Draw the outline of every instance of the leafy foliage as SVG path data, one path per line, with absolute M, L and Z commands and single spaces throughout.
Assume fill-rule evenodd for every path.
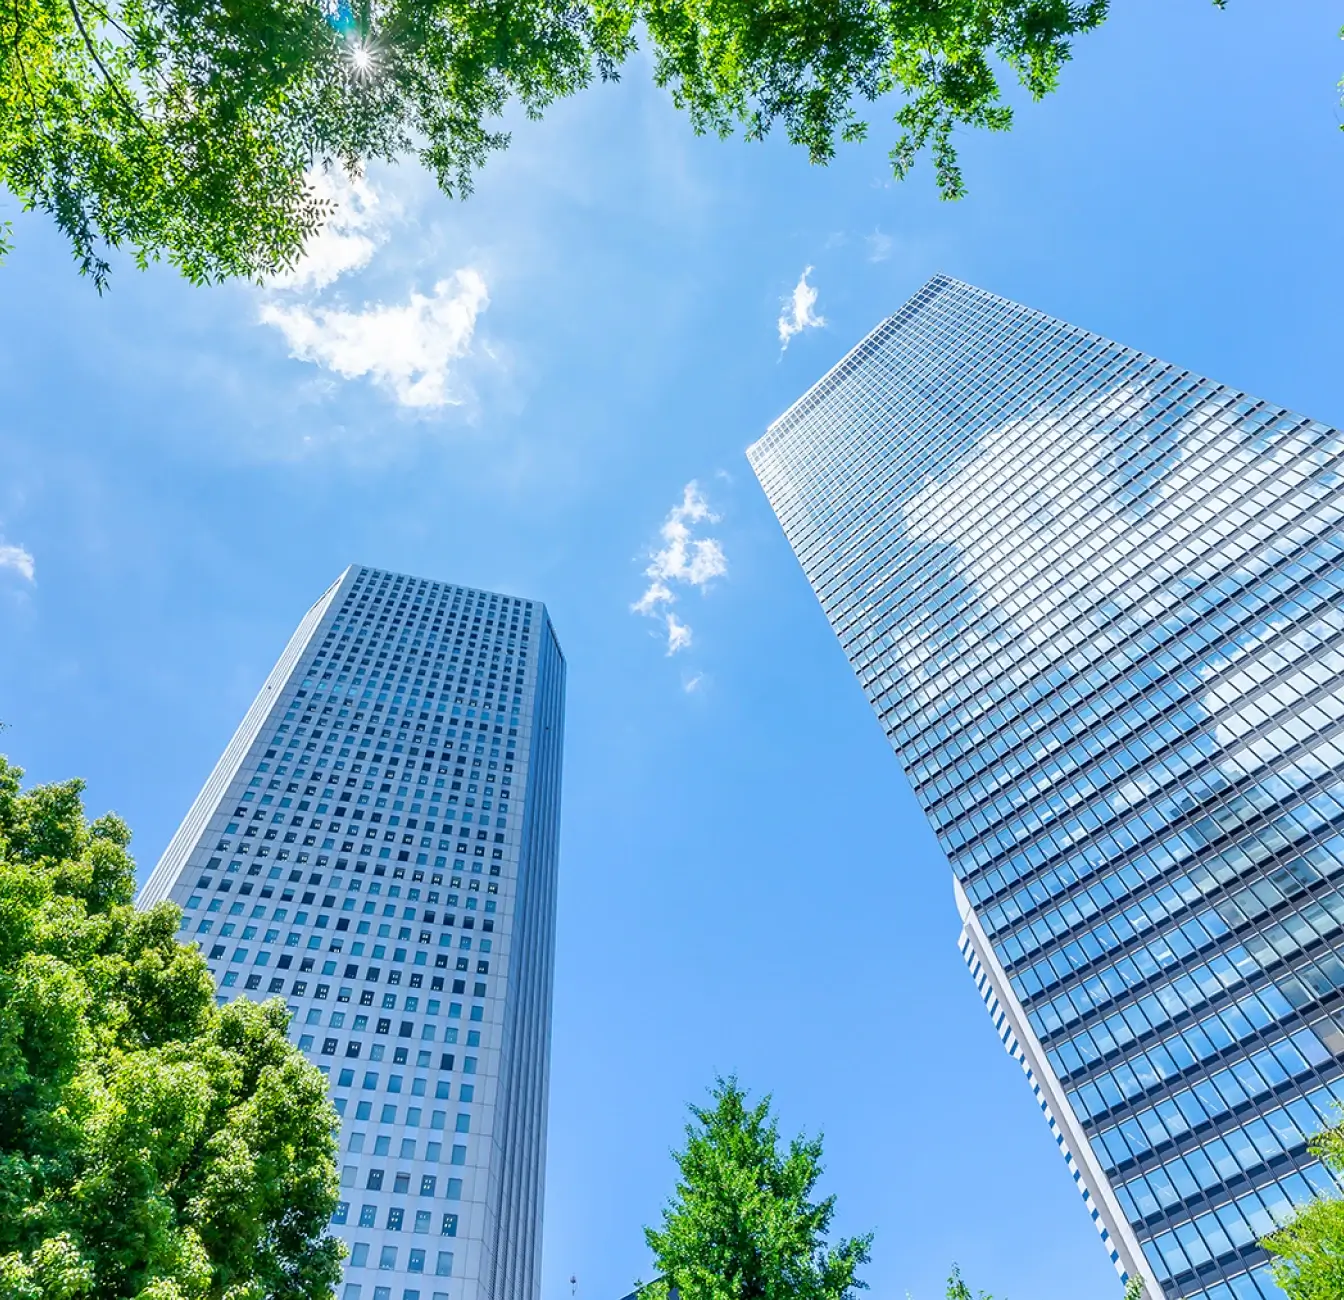
M 286 1040 L 287 1012 L 284 1003 L 215 1005 L 213 982 L 198 952 L 175 942 L 179 911 L 168 903 L 140 913 L 131 906 L 135 879 L 127 826 L 113 815 L 86 822 L 78 780 L 21 791 L 21 771 L 0 757 L 0 1297 L 4 1300 L 263 1300 L 315 1300 L 331 1296 L 343 1248 L 324 1231 L 337 1197 L 334 1114 L 321 1076 Z
M 975 1297 L 962 1278 L 959 1267 L 954 1265 L 947 1283 L 947 1288 L 945 1294 L 946 1300 L 994 1300 L 987 1293 L 981 1292 Z
M 1335 1300 L 1344 1295 L 1344 1199 L 1320 1199 L 1300 1210 L 1287 1225 L 1260 1243 L 1276 1257 L 1274 1269 L 1275 1279 L 1290 1300 Z M 1344 1174 L 1344 1126 L 1344 1121 L 1324 1131 L 1312 1141 L 1311 1150 L 1337 1174 Z
M 366 162 L 415 151 L 448 193 L 463 193 L 490 151 L 508 144 L 497 119 L 514 102 L 530 117 L 599 77 L 614 78 L 642 29 L 652 45 L 655 75 L 700 130 L 762 138 L 776 123 L 819 164 L 868 132 L 856 106 L 894 93 L 902 97 L 892 164 L 897 176 L 907 175 L 919 150 L 930 148 L 944 196 L 964 193 L 951 135 L 959 125 L 1007 129 L 1012 111 L 1001 100 L 994 62 L 1006 62 L 1034 98 L 1055 88 L 1073 36 L 1101 24 L 1108 0 L 5 0 L 0 5 L 0 181 L 25 207 L 48 212 L 69 240 L 81 270 L 105 286 L 110 248 L 128 248 L 140 265 L 165 257 L 194 282 L 270 275 L 292 265 L 328 213 L 307 177 L 317 165 L 358 172 Z
M 843 1240 L 830 1250 L 824 1245 L 834 1211 L 835 1197 L 815 1202 L 812 1195 L 821 1171 L 822 1141 L 796 1137 L 782 1153 L 768 1098 L 749 1108 L 744 1092 L 732 1078 L 716 1083 L 711 1108 L 690 1107 L 695 1121 L 686 1128 L 686 1148 L 675 1156 L 681 1174 L 674 1197 L 664 1211 L 661 1229 L 647 1228 L 645 1234 L 662 1278 L 643 1290 L 647 1297 L 662 1298 L 675 1286 L 682 1300 L 850 1300 L 855 1290 L 865 1288 L 856 1271 L 867 1261 L 871 1235 Z
M 1005 61 L 1034 99 L 1054 89 L 1070 50 L 1069 37 L 1099 26 L 1107 14 L 1106 0 L 643 0 L 638 5 L 655 47 L 657 81 L 671 88 L 678 105 L 687 109 L 696 128 L 727 134 L 740 122 L 749 138 L 762 138 L 778 120 L 791 142 L 805 146 L 814 164 L 831 161 L 838 141 L 862 140 L 869 130 L 855 103 L 897 92 L 905 98 L 894 119 L 902 130 L 890 157 L 897 178 L 907 175 L 919 150 L 931 148 L 941 194 L 954 199 L 966 192 L 951 136 L 958 125 L 1005 131 L 1011 124 L 1013 110 L 1002 102 L 993 60 Z

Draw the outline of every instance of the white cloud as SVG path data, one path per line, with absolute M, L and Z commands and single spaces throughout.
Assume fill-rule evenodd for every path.
M 781 350 L 786 349 L 792 337 L 809 328 L 816 328 L 825 325 L 825 318 L 815 313 L 814 309 L 818 294 L 818 290 L 807 281 L 813 270 L 809 265 L 801 275 L 789 298 L 785 299 L 784 308 L 777 321 Z
M 716 538 L 696 534 L 698 525 L 718 523 L 720 517 L 713 513 L 697 482 L 693 480 L 685 485 L 681 501 L 670 510 L 660 530 L 661 546 L 652 551 L 644 575 L 651 580 L 642 596 L 630 606 L 633 612 L 658 618 L 664 622 L 667 634 L 667 652 L 670 656 L 692 644 L 692 629 L 668 609 L 677 599 L 673 583 L 705 589 L 714 579 L 727 574 L 727 560 L 720 543 Z
M 293 357 L 322 366 L 346 378 L 366 377 L 391 390 L 400 404 L 419 409 L 461 404 L 465 397 L 452 384 L 451 363 L 469 354 L 478 317 L 490 304 L 486 283 L 478 271 L 467 267 L 436 283 L 431 297 L 412 290 L 406 303 L 393 305 L 376 303 L 355 311 L 304 304 L 288 305 L 273 301 L 263 305 L 260 318 L 283 332 Z
M 0 569 L 12 569 L 22 578 L 30 582 L 35 581 L 35 561 L 33 555 L 20 545 L 0 543 Z
M 695 693 L 700 687 L 704 680 L 704 672 L 697 672 L 692 675 L 683 681 L 683 689 L 687 694 Z
M 649 600 L 659 586 L 666 593 L 665 581 L 676 581 L 701 586 L 726 573 L 726 560 L 719 542 L 712 538 L 694 538 L 689 525 L 706 522 L 715 523 L 719 520 L 710 510 L 697 482 L 693 480 L 684 487 L 682 502 L 671 510 L 661 529 L 664 546 L 653 553 L 646 575 L 656 580 L 642 600 Z M 670 594 L 656 599 L 670 599 Z
M 389 219 L 399 213 L 401 206 L 394 200 L 388 201 L 363 176 L 352 179 L 339 170 L 310 173 L 310 184 L 317 197 L 333 205 L 330 217 L 308 244 L 301 259 L 292 270 L 272 279 L 269 287 L 291 290 L 320 290 L 346 274 L 366 267 L 377 249 L 389 236 Z
M 691 645 L 693 637 L 691 628 L 678 620 L 674 613 L 669 612 L 666 616 L 666 623 L 668 636 L 667 655 L 670 656 Z
M 867 248 L 867 260 L 871 263 L 878 263 L 887 260 L 891 255 L 893 244 L 893 240 L 891 236 L 884 233 L 879 229 L 875 229 L 871 234 L 865 237 L 865 241 Z
M 653 582 L 641 598 L 631 606 L 633 612 L 644 614 L 651 614 L 656 613 L 656 606 L 661 603 L 671 603 L 675 600 L 675 596 L 667 586 L 660 582 Z

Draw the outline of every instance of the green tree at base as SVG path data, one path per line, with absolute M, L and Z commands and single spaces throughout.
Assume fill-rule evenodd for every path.
M 1260 1243 L 1275 1257 L 1274 1278 L 1290 1300 L 1340 1300 L 1344 1295 L 1344 1199 L 1323 1198 L 1304 1207 L 1282 1228 Z M 1337 1175 L 1344 1175 L 1344 1124 L 1336 1124 L 1313 1139 L 1310 1149 Z
M 709 1108 L 691 1107 L 694 1122 L 686 1126 L 686 1149 L 674 1155 L 680 1174 L 674 1197 L 664 1210 L 661 1228 L 644 1230 L 661 1279 L 642 1290 L 645 1296 L 658 1300 L 674 1285 L 682 1300 L 851 1300 L 854 1292 L 865 1287 L 856 1274 L 869 1257 L 870 1235 L 843 1240 L 830 1249 L 825 1245 L 836 1198 L 812 1199 L 821 1168 L 822 1140 L 797 1137 L 781 1151 L 776 1123 L 770 1115 L 770 1097 L 750 1107 L 744 1092 L 732 1078 L 718 1081 Z
M 338 1197 L 334 1114 L 323 1078 L 286 1039 L 287 1013 L 284 1003 L 215 1005 L 213 981 L 198 951 L 175 942 L 179 910 L 168 903 L 137 913 L 128 827 L 113 815 L 86 822 L 78 780 L 20 792 L 21 771 L 0 758 L 0 1300 L 314 1300 L 331 1296 L 344 1248 L 325 1229 Z

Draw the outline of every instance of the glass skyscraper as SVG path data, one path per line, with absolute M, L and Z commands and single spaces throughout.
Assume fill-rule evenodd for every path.
M 286 998 L 294 1041 L 328 1078 L 341 1126 L 341 1198 L 332 1229 L 350 1244 L 342 1300 L 536 1300 L 541 1237 L 565 667 L 546 609 L 536 602 L 353 566 L 308 611 L 141 893 L 141 906 L 169 898 L 183 907 L 182 939 L 201 945 L 221 997 Z
M 1005 1044 L 1021 1065 L 1118 1270 L 1144 1276 L 1150 1296 L 1246 1300 L 1279 1295 L 1256 1240 L 1316 1193 L 1339 1190 L 1305 1144 L 1344 1097 L 1344 496 L 1341 432 L 952 279 L 935 277 L 774 423 L 748 455 L 786 534 L 950 861 L 963 925 L 961 950 Z

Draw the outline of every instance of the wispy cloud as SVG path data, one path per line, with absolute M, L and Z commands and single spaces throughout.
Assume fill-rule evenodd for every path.
M 666 622 L 668 637 L 668 643 L 667 654 L 670 656 L 691 645 L 693 640 L 692 629 L 687 625 L 680 622 L 674 613 L 668 612 L 666 616 Z
M 342 276 L 367 267 L 377 249 L 390 237 L 390 220 L 400 213 L 400 203 L 381 193 L 363 177 L 349 178 L 342 172 L 321 170 L 313 172 L 308 181 L 316 196 L 332 205 L 332 212 L 326 223 L 309 242 L 301 259 L 292 270 L 271 280 L 269 287 L 292 290 L 319 290 L 333 283 Z
M 324 367 L 348 379 L 366 376 L 390 391 L 401 405 L 414 408 L 433 408 L 461 404 L 466 396 L 454 382 L 453 363 L 470 353 L 478 317 L 489 305 L 486 283 L 477 271 L 467 267 L 438 282 L 429 297 L 412 290 L 406 302 L 399 304 L 374 303 L 356 311 L 301 303 L 288 304 L 272 301 L 263 305 L 260 319 L 283 332 L 293 357 Z
M 35 557 L 21 545 L 0 543 L 0 570 L 9 569 L 17 573 L 20 577 L 29 582 L 35 581 Z
M 704 672 L 697 672 L 683 680 L 683 690 L 689 694 L 695 693 L 701 686 L 705 679 Z
M 890 235 L 886 234 L 879 229 L 875 230 L 864 238 L 867 249 L 867 260 L 871 263 L 878 263 L 888 260 L 891 255 L 894 241 Z
M 712 537 L 695 535 L 699 525 L 717 523 L 720 519 L 712 511 L 697 482 L 693 480 L 684 486 L 682 500 L 670 510 L 660 530 L 661 546 L 652 551 L 644 574 L 651 580 L 643 595 L 631 607 L 632 612 L 657 618 L 663 622 L 667 633 L 667 655 L 672 655 L 692 644 L 693 630 L 680 620 L 670 608 L 678 600 L 672 584 L 692 586 L 703 590 L 716 578 L 727 575 L 727 561 L 720 542 Z
M 259 313 L 260 322 L 280 330 L 294 359 L 311 363 L 345 379 L 367 378 L 388 392 L 400 405 L 423 411 L 463 404 L 471 395 L 461 376 L 460 363 L 472 353 L 478 318 L 490 305 L 484 276 L 474 267 L 463 267 L 438 280 L 428 295 L 410 285 L 389 299 L 367 299 L 352 307 L 348 293 L 337 299 L 330 289 L 339 281 L 368 268 L 379 248 L 389 240 L 394 222 L 405 214 L 399 195 L 362 177 L 352 179 L 337 170 L 314 170 L 309 179 L 316 194 L 332 204 L 332 215 L 310 242 L 302 259 L 291 272 L 274 278 L 265 287 Z
M 825 326 L 825 319 L 814 311 L 819 291 L 807 281 L 814 268 L 809 265 L 804 271 L 789 297 L 784 300 L 784 309 L 779 316 L 777 324 L 782 350 L 786 349 L 792 338 L 807 329 Z

